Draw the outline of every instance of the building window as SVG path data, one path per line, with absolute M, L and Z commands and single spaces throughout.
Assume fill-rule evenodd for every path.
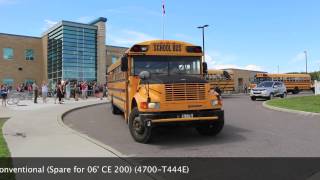
M 10 86 L 12 86 L 14 81 L 14 80 L 10 78 L 5 78 L 7 79 L 3 79 L 3 84 Z
M 34 53 L 33 49 L 26 49 L 25 52 L 25 59 L 28 60 L 34 60 Z
M 13 59 L 13 49 L 11 48 L 3 48 L 3 57 L 5 60 L 9 60 Z
M 111 58 L 112 62 L 113 65 L 117 60 L 118 58 L 116 56 L 112 56 L 112 60 Z

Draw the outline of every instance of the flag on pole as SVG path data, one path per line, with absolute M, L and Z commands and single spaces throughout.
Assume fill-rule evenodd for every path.
M 162 10 L 163 14 L 162 14 L 164 17 L 165 13 L 165 0 L 162 0 Z

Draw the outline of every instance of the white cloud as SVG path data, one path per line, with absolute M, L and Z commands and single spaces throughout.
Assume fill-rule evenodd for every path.
M 250 65 L 246 65 L 244 68 L 244 69 L 249 70 L 259 71 L 263 71 L 263 68 L 260 66 L 253 64 L 248 64 Z
M 110 34 L 107 38 L 108 43 L 111 44 L 121 46 L 126 46 L 128 47 L 140 42 L 151 40 L 158 39 L 158 38 L 152 36 L 145 33 L 131 30 L 122 30 L 114 34 Z
M 243 66 L 241 66 L 233 64 L 216 64 L 214 67 L 214 69 L 231 69 L 229 68 L 238 69 L 250 70 L 257 71 L 264 71 L 263 67 L 257 65 L 251 64 Z
M 227 69 L 232 68 L 239 69 L 240 67 L 236 65 L 232 64 L 216 64 L 214 67 L 214 69 Z
M 208 51 L 206 54 L 205 58 L 209 68 L 213 68 L 217 69 L 216 65 L 229 65 L 234 63 L 231 63 L 237 60 L 237 58 L 235 55 L 229 54 L 223 54 L 217 51 Z
M 88 23 L 96 18 L 92 16 L 83 16 L 78 18 L 74 21 L 78 22 L 83 23 Z
M 52 27 L 59 22 L 55 21 L 54 21 L 46 19 L 47 20 L 44 20 L 45 23 L 42 29 L 44 31 L 45 31 Z
M 217 51 L 210 51 L 206 56 L 206 60 L 209 69 L 227 69 L 231 68 L 238 69 L 252 70 L 257 71 L 264 71 L 264 68 L 260 66 L 254 64 L 250 64 L 242 66 L 238 65 L 232 62 L 236 62 L 238 58 L 234 55 L 230 54 L 223 54 Z

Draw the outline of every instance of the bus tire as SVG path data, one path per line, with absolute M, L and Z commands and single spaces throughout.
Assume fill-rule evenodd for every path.
M 293 91 L 292 90 L 292 94 L 299 94 L 300 91 L 298 87 L 295 87 Z
M 142 143 L 148 143 L 151 139 L 152 131 L 152 127 L 146 127 L 144 122 L 139 118 L 139 111 L 137 107 L 133 108 L 129 116 L 129 128 L 131 135 L 135 141 Z
M 121 114 L 121 110 L 117 107 L 114 105 L 113 100 L 111 102 L 111 108 L 112 114 L 116 115 Z
M 215 136 L 220 133 L 224 126 L 224 120 L 220 120 L 213 122 L 209 123 L 206 125 L 196 127 L 196 129 L 200 135 L 209 136 Z

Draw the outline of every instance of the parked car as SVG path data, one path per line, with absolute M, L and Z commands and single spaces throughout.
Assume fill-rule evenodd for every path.
M 287 96 L 287 92 L 286 87 L 283 82 L 271 81 L 265 81 L 258 84 L 256 88 L 251 89 L 250 93 L 250 97 L 253 101 L 257 99 L 257 98 L 261 98 L 269 100 L 273 98 L 274 97 L 279 97 L 284 98 Z

